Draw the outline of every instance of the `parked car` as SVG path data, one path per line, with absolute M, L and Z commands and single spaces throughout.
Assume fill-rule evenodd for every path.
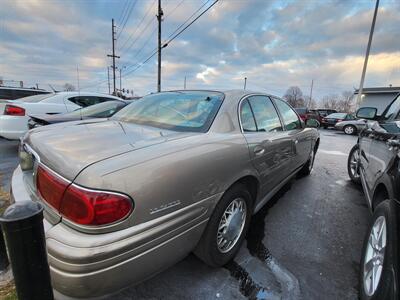
M 325 129 L 329 127 L 335 127 L 336 123 L 341 122 L 347 120 L 355 120 L 355 119 L 354 115 L 346 113 L 332 113 L 323 118 L 322 117 L 321 126 Z
M 310 117 L 307 118 L 317 119 L 320 123 L 322 123 L 322 119 L 328 115 L 334 113 L 338 112 L 337 111 L 333 109 L 310 109 L 309 111 Z
M 109 118 L 117 112 L 124 107 L 130 103 L 126 101 L 115 100 L 100 103 L 87 107 L 78 109 L 72 112 L 67 113 L 63 114 L 50 115 L 46 114 L 42 115 L 31 115 L 28 124 L 28 128 L 31 129 L 41 126 L 58 123 L 72 121 L 80 120 L 84 120 L 92 118 Z
M 59 92 L 61 93 L 42 95 L 38 95 L 22 98 L 18 100 L 0 102 L 0 136 L 7 139 L 16 140 L 23 136 L 28 129 L 28 125 L 29 115 L 38 114 L 56 114 L 70 112 L 80 108 L 107 101 L 116 100 L 122 100 L 116 97 L 104 94 L 83 92 Z
M 194 91 L 184 90 L 152 94 L 130 104 L 109 119 L 71 122 L 36 128 L 27 133 L 20 145 L 21 161 L 12 178 L 12 198 L 18 201 L 29 199 L 42 202 L 45 208 L 44 221 L 53 287 L 59 295 L 78 298 L 104 296 L 129 285 L 140 282 L 181 260 L 192 251 L 210 266 L 222 266 L 234 257 L 244 239 L 250 223 L 251 216 L 261 209 L 276 192 L 296 174 L 307 175 L 311 172 L 320 139 L 316 128 L 307 128 L 293 109 L 285 101 L 273 96 L 245 91 Z M 307 126 L 314 126 L 315 122 L 310 121 Z
M 360 270 L 360 299 L 399 299 L 400 273 L 399 237 L 400 205 L 400 111 L 400 93 L 391 104 L 386 108 L 381 117 L 377 118 L 377 108 L 369 107 L 360 108 L 357 117 L 369 120 L 366 128 L 361 132 L 357 143 L 350 152 L 348 160 L 348 173 L 353 182 L 361 184 L 369 207 L 373 214 L 364 242 Z
M 307 120 L 307 115 L 309 112 L 310 111 L 306 108 L 295 108 L 296 111 L 300 117 L 304 122 Z
M 366 120 L 364 119 L 356 119 L 352 120 L 347 120 L 335 123 L 335 129 L 342 131 L 346 134 L 349 135 L 353 135 L 357 134 L 366 127 Z
M 0 86 L 0 101 L 7 100 L 13 100 L 35 95 L 39 95 L 50 94 L 51 92 L 41 89 L 28 88 L 24 88 L 10 87 Z

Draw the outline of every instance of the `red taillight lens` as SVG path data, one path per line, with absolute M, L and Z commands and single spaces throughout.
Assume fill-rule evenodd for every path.
M 78 224 L 91 226 L 100 225 L 104 225 L 114 223 L 123 219 L 129 215 L 133 208 L 133 203 L 129 197 L 122 194 L 111 192 L 91 190 L 69 183 L 51 172 L 40 166 L 39 165 L 37 173 L 37 188 L 42 198 L 46 202 L 59 212 L 66 219 Z
M 39 166 L 37 170 L 37 189 L 45 202 L 46 202 L 58 211 L 60 208 L 62 197 L 69 183 L 53 174 L 49 171 L 40 166 Z
M 4 114 L 4 115 L 21 116 L 25 116 L 25 109 L 14 105 L 7 104 L 5 107 Z
M 121 194 L 90 190 L 74 185 L 70 185 L 64 195 L 60 209 L 61 214 L 68 219 L 78 224 L 85 225 L 102 225 L 114 223 L 123 219 L 132 211 L 132 202 L 129 197 Z

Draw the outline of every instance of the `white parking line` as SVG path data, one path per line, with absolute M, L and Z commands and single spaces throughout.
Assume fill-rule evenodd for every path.
M 348 154 L 349 153 L 345 153 L 340 151 L 332 150 L 318 149 L 318 153 L 330 154 L 331 155 L 346 156 L 347 158 Z

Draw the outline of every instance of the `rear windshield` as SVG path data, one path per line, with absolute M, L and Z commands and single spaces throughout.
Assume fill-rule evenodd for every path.
M 20 101 L 32 103 L 36 103 L 41 101 L 47 98 L 54 96 L 54 94 L 38 94 L 40 95 L 35 95 L 22 98 Z
M 181 131 L 206 132 L 210 127 L 219 108 L 223 101 L 224 95 L 218 92 L 198 91 L 180 91 L 178 92 L 167 92 L 149 95 L 142 98 L 130 104 L 119 112 L 114 115 L 111 119 L 125 122 L 145 125 L 172 130 Z
M 328 114 L 327 118 L 335 118 L 342 119 L 346 117 L 346 113 L 333 113 L 329 115 Z

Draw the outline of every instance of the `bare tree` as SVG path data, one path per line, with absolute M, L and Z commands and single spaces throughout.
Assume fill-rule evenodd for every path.
M 283 97 L 291 106 L 296 107 L 305 107 L 306 105 L 306 103 L 303 94 L 301 90 L 298 86 L 290 86 Z
M 354 109 L 354 95 L 352 91 L 344 91 L 340 94 L 342 95 L 336 94 L 331 94 L 327 95 L 322 98 L 322 104 L 324 108 L 333 109 L 337 110 L 337 111 L 349 113 L 353 111 Z
M 65 83 L 63 86 L 64 91 L 74 91 L 76 90 L 74 85 L 73 85 L 69 83 Z
M 340 110 L 339 107 L 339 95 L 337 94 L 331 94 L 324 96 L 322 99 L 322 104 L 324 108 L 331 109 Z

